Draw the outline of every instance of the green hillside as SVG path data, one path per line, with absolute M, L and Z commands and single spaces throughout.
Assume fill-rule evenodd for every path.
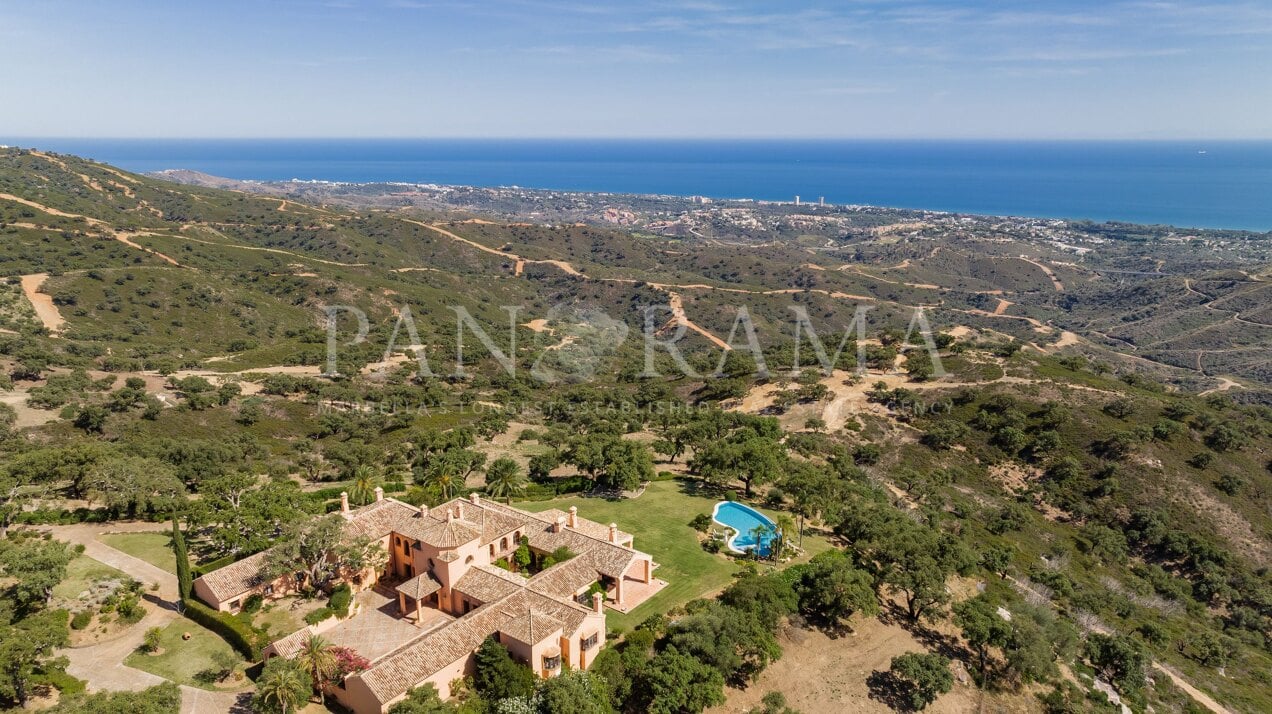
M 294 523 L 333 507 L 342 489 L 364 498 L 376 484 L 415 504 L 486 487 L 484 472 L 497 458 L 511 459 L 524 481 L 505 496 L 545 501 L 534 509 L 589 502 L 619 520 L 642 520 L 680 579 L 666 599 L 693 610 L 739 569 L 723 554 L 700 551 L 687 518 L 719 498 L 744 498 L 804 521 L 819 549 L 830 541 L 871 577 L 889 622 L 969 664 L 992 704 L 1019 695 L 1049 711 L 1105 710 L 1092 678 L 1109 679 L 1133 711 L 1196 711 L 1197 703 L 1150 663 L 1157 662 L 1235 712 L 1272 710 L 1272 410 L 1269 406 L 1267 265 L 1212 260 L 1190 247 L 1167 251 L 1125 226 L 1104 259 L 1065 266 L 1053 245 L 986 229 L 977 247 L 926 226 L 911 230 L 932 243 L 899 243 L 878 214 L 830 245 L 810 226 L 735 245 L 713 236 L 674 237 L 591 224 L 536 224 L 412 209 L 328 204 L 169 183 L 72 157 L 0 150 L 0 393 L 0 457 L 5 525 L 183 516 L 198 561 L 239 558 L 264 548 Z M 1044 623 L 1032 639 L 998 642 L 980 659 L 950 609 L 982 589 L 993 606 Z M 828 350 L 840 344 L 860 305 L 869 308 L 859 341 L 851 332 L 832 374 L 795 370 L 794 306 L 805 310 Z M 325 306 L 354 306 L 368 316 L 367 340 L 351 345 L 355 321 L 340 321 L 338 376 L 328 378 Z M 518 367 L 509 376 L 469 327 L 463 337 L 467 374 L 456 374 L 456 307 L 468 311 Z M 742 306 L 752 318 L 770 375 L 758 375 L 753 353 L 722 350 Z M 647 354 L 639 338 L 650 306 L 660 339 L 683 328 L 686 375 L 663 347 Z M 1117 671 L 1097 648 L 1102 632 L 1138 658 L 1151 683 Z M 933 324 L 944 375 L 906 331 L 918 305 Z M 418 374 L 404 326 L 385 365 L 388 340 L 409 307 L 432 375 Z M 656 475 L 685 485 L 658 484 L 653 502 L 676 504 L 644 515 L 641 498 L 616 498 Z M 909 619 L 905 604 L 920 589 L 932 600 L 928 615 Z M 1100 271 L 1146 267 L 1164 276 L 1125 281 Z M 920 560 L 932 561 L 919 586 L 902 578 Z M 505 306 L 517 306 L 514 347 Z M 1245 236 L 1241 255 L 1267 251 Z M 801 366 L 814 364 L 805 340 Z

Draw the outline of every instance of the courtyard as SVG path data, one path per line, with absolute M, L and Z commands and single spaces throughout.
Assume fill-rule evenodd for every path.
M 434 608 L 421 608 L 421 622 L 417 625 L 412 618 L 401 617 L 396 595 L 389 595 L 377 588 L 371 588 L 358 594 L 356 600 L 359 606 L 357 614 L 321 634 L 332 645 L 351 648 L 367 659 L 374 660 L 413 639 L 443 626 L 454 618 Z

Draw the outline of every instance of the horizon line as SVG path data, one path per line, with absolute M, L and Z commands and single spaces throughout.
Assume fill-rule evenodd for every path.
M 791 136 L 769 135 L 706 136 L 685 135 L 665 136 L 479 136 L 453 135 L 417 136 L 264 135 L 250 136 L 135 136 L 4 135 L 0 134 L 0 138 L 9 141 L 287 141 L 630 141 L 634 142 L 657 141 L 688 141 L 711 142 L 755 141 L 824 142 L 836 141 L 855 142 L 989 142 L 1012 143 L 1045 142 L 1068 143 L 1090 142 L 1125 143 L 1161 143 L 1202 142 L 1225 143 L 1272 142 L 1272 137 L 1138 137 L 1063 137 L 893 136 Z

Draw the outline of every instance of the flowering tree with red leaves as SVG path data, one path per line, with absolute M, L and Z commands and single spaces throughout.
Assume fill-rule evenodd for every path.
M 363 671 L 369 668 L 371 662 L 351 648 L 340 646 L 330 648 L 336 662 L 335 673 L 332 679 L 333 682 L 339 682 L 349 675 Z

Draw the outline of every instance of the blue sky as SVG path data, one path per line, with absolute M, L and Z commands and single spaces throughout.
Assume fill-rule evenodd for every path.
M 1272 1 L 1168 2 L 865 0 L 817 2 L 698 0 L 617 3 L 546 0 L 463 2 L 455 0 L 310 0 L 173 2 L 0 0 L 0 136 L 151 137 L 670 137 L 1272 138 Z

